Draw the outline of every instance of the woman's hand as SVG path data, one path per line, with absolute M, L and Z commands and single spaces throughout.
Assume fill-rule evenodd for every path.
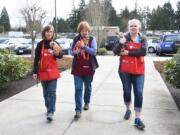
M 129 52 L 128 50 L 125 50 L 121 51 L 121 53 L 122 56 L 126 56 L 130 53 Z
M 33 74 L 33 79 L 36 80 L 38 79 L 37 74 Z
M 80 40 L 80 44 L 81 48 L 84 48 L 85 46 L 84 41 L 82 40 Z
M 60 46 L 55 42 L 54 41 L 53 50 L 54 55 L 58 56 L 60 53 L 61 51 L 62 53 L 62 50 Z

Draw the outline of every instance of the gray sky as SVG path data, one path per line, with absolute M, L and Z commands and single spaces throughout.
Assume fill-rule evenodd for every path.
M 3 6 L 5 6 L 9 15 L 11 23 L 11 24 L 13 27 L 17 25 L 17 26 L 24 25 L 23 22 L 22 17 L 19 11 L 25 5 L 26 1 L 38 1 L 36 0 L 0 0 L 0 11 L 1 11 Z M 57 2 L 57 15 L 58 17 L 67 18 L 72 9 L 72 0 L 56 0 Z M 138 7 L 142 7 L 149 6 L 150 9 L 155 8 L 159 5 L 162 6 L 165 2 L 170 1 L 174 9 L 176 9 L 176 5 L 178 0 L 137 0 L 138 2 Z M 54 0 L 39 0 L 39 5 L 44 9 L 48 11 L 47 23 L 52 20 L 52 19 L 54 15 Z M 135 1 L 136 0 L 112 0 L 112 3 L 118 14 L 120 11 L 120 9 L 124 9 L 126 5 L 130 10 L 134 9 Z M 79 3 L 80 0 L 75 0 L 76 6 L 77 7 Z M 90 0 L 85 0 L 86 4 Z

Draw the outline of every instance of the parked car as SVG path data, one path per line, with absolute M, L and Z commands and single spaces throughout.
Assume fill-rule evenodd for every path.
M 14 50 L 15 46 L 18 45 L 19 45 L 20 40 L 24 38 L 7 38 L 0 40 L 3 42 L 0 42 L 0 48 L 5 49 L 5 48 L 11 51 Z
M 15 46 L 14 51 L 17 55 L 24 54 L 31 54 L 32 47 L 32 43 L 31 40 L 24 40 L 24 41 L 19 44 L 20 45 Z
M 112 50 L 118 43 L 119 45 L 119 40 L 117 36 L 107 36 L 107 38 L 105 40 L 105 48 L 108 50 Z
M 160 43 L 160 39 L 154 38 L 152 39 L 150 39 L 147 41 L 148 45 L 148 51 L 149 53 L 153 53 L 156 52 L 157 45 Z
M 156 49 L 157 51 L 156 50 L 156 55 L 159 55 L 160 56 L 164 53 L 176 53 L 178 49 L 179 47 L 180 49 L 180 34 L 165 34 L 161 36 L 161 40 L 160 45 L 159 43 Z
M 60 38 L 55 40 L 57 41 L 55 42 L 58 42 L 62 48 L 63 53 L 65 54 L 69 54 L 69 50 L 72 42 L 73 42 L 73 39 L 65 38 Z

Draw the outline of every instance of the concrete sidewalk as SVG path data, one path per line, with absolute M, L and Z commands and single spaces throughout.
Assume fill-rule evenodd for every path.
M 147 128 L 143 131 L 139 131 L 133 126 L 134 120 L 134 113 L 129 121 L 125 121 L 123 117 L 125 110 L 123 100 L 122 85 L 117 72 L 119 63 L 118 60 L 120 58 L 113 56 L 105 56 L 103 57 L 98 57 L 100 67 L 95 74 L 93 84 L 93 92 L 92 94 L 90 110 L 82 113 L 82 118 L 78 121 L 73 121 L 74 111 L 74 87 L 73 76 L 71 75 L 69 70 L 62 73 L 62 78 L 58 81 L 56 110 L 53 123 L 46 123 L 46 113 L 42 96 L 42 90 L 41 85 L 32 87 L 0 103 L 0 135 L 118 135 L 120 134 L 131 135 L 180 135 L 180 113 L 166 86 L 165 85 L 159 74 L 155 69 L 151 57 L 146 57 L 146 74 L 144 94 L 143 114 L 141 114 Z

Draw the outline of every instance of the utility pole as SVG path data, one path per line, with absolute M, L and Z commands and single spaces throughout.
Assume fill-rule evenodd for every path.
M 57 16 L 56 7 L 57 3 L 56 5 L 56 0 L 55 1 L 55 32 L 57 37 L 57 34 L 58 30 L 57 25 Z

